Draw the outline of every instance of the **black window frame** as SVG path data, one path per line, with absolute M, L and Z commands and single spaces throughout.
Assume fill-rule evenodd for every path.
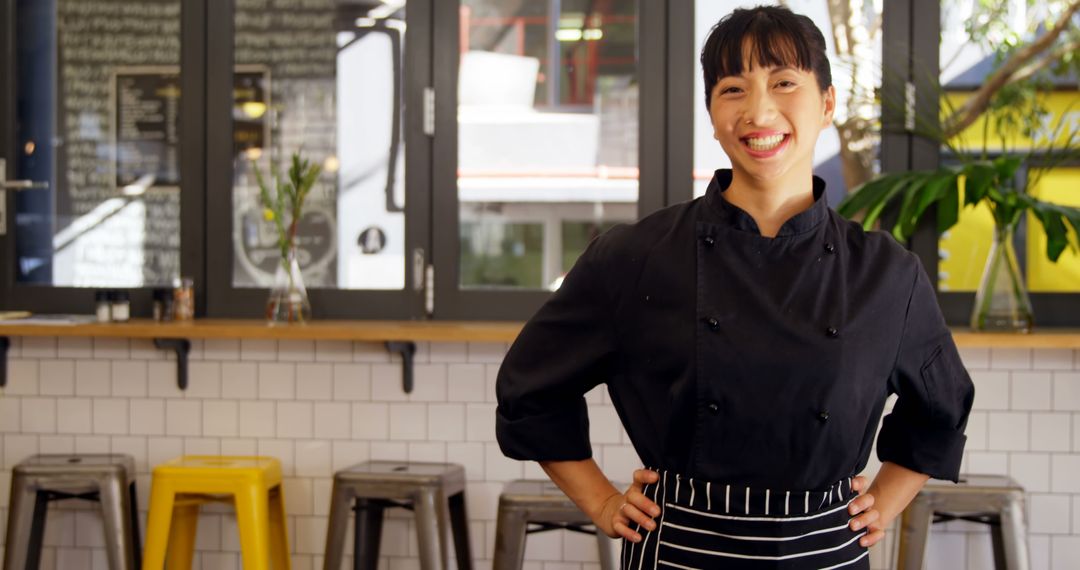
M 202 262 L 204 248 L 203 187 L 204 124 L 202 120 L 204 106 L 200 91 L 206 62 L 205 43 L 205 0 L 179 0 L 181 45 L 180 66 L 182 96 L 180 102 L 180 170 L 181 174 L 180 253 L 180 276 L 193 278 L 197 292 L 205 290 L 205 267 Z M 15 206 L 14 192 L 7 190 L 5 211 L 8 216 L 8 232 L 0 237 L 0 297 L 0 306 L 40 313 L 92 313 L 96 287 L 61 287 L 17 283 L 13 260 L 15 256 L 15 233 L 11 214 Z M 8 179 L 12 178 L 14 167 L 11 157 L 15 156 L 19 145 L 14 141 L 16 80 L 16 0 L 0 0 L 0 157 L 8 158 Z M 132 288 L 108 288 L 129 292 L 132 315 L 149 315 L 151 311 L 153 286 Z M 196 295 L 197 311 L 201 313 L 206 299 Z
M 310 291 L 315 319 L 525 320 L 551 295 L 543 290 L 462 290 L 459 286 L 460 220 L 457 187 L 457 49 L 438 49 L 459 44 L 459 1 L 413 0 L 408 7 L 409 34 L 404 89 L 408 109 L 422 109 L 423 87 L 433 87 L 436 93 L 435 136 L 423 135 L 421 114 L 415 111 L 406 115 L 406 288 L 398 291 L 315 289 Z M 234 0 L 181 0 L 181 179 L 181 275 L 195 278 L 197 317 L 261 318 L 268 290 L 232 287 L 232 248 L 210 245 L 231 242 L 232 206 L 232 85 Z M 680 0 L 638 0 L 639 154 L 638 218 L 664 207 L 692 198 L 694 76 L 698 72 L 693 43 L 694 3 Z M 936 121 L 939 104 L 926 78 L 937 76 L 940 18 L 918 18 L 918 14 L 940 13 L 940 0 L 895 0 L 883 4 L 883 41 L 896 48 L 883 53 L 882 93 L 899 101 L 908 81 L 916 84 L 916 113 Z M 15 284 L 13 230 L 0 238 L 0 307 L 46 313 L 91 313 L 94 288 L 36 286 Z M 903 131 L 902 109 L 884 109 L 880 159 L 883 172 L 935 168 L 941 159 L 938 144 Z M 18 147 L 13 135 L 15 115 L 15 0 L 0 0 L 0 156 L 12 157 Z M 1076 293 L 1030 293 L 1038 327 L 1064 327 L 1080 325 L 1080 292 Z M 938 274 L 938 237 L 933 206 L 908 243 L 935 282 Z M 967 326 L 975 294 L 970 292 L 938 292 L 939 302 L 949 325 Z M 426 313 L 423 277 L 415 269 L 413 255 L 421 251 L 425 267 L 434 265 L 434 313 Z M 129 289 L 134 316 L 150 315 L 151 287 Z M 896 213 L 887 211 L 881 222 L 889 228 Z M 6 192 L 8 213 L 14 205 L 14 192 Z
M 940 0 L 910 0 L 911 40 L 911 55 L 910 80 L 916 82 L 916 113 L 928 124 L 937 124 L 939 113 L 938 91 L 931 79 L 940 77 Z M 1036 329 L 1047 327 L 1075 327 L 1080 325 L 1080 293 L 1029 292 Z M 936 284 L 939 278 L 939 234 L 936 229 L 937 207 L 933 204 L 921 220 L 909 242 L 909 248 L 919 256 L 932 282 Z M 939 291 L 937 295 L 946 323 L 951 326 L 969 327 L 975 299 L 975 292 Z M 911 154 L 908 168 L 922 170 L 935 169 L 940 165 L 942 154 L 938 143 L 931 139 L 909 135 Z M 933 18 L 918 18 L 915 14 L 936 14 Z M 916 75 L 912 69 L 920 69 Z

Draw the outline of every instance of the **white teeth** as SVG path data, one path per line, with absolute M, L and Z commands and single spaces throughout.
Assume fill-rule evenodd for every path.
M 786 136 L 782 134 L 765 137 L 755 138 L 750 138 L 746 139 L 749 147 L 754 150 L 761 151 L 765 151 L 773 149 L 781 143 Z

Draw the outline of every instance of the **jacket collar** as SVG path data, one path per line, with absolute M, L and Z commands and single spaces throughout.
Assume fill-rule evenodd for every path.
M 705 192 L 705 201 L 718 216 L 718 221 L 737 230 L 744 231 L 760 235 L 760 230 L 751 215 L 741 208 L 724 199 L 724 191 L 730 186 L 732 179 L 732 169 L 717 169 Z M 777 237 L 795 235 L 811 230 L 828 217 L 828 205 L 825 190 L 825 181 L 814 174 L 813 185 L 814 203 L 807 209 L 792 216 L 778 230 Z

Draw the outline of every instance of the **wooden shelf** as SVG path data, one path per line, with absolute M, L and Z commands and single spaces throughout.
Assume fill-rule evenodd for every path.
M 138 319 L 127 323 L 60 325 L 22 325 L 11 322 L 0 323 L 0 336 L 23 336 L 157 338 L 205 339 L 210 338 L 241 338 L 297 340 L 402 341 L 466 342 L 512 342 L 523 327 L 523 322 L 461 321 L 377 321 L 355 320 L 318 320 L 302 325 L 268 325 L 262 320 L 240 319 L 199 319 L 194 321 L 158 323 L 145 319 Z M 964 327 L 952 328 L 954 340 L 960 347 L 1067 348 L 1080 348 L 1080 329 L 1040 329 L 1030 334 L 1004 333 L 972 333 Z
M 194 321 L 158 323 L 148 319 L 135 319 L 127 323 L 54 324 L 18 324 L 14 321 L 0 323 L 0 336 L 109 337 L 140 338 L 181 338 L 192 339 L 225 338 L 376 341 L 469 341 L 510 342 L 515 339 L 523 324 L 518 322 L 418 321 L 319 320 L 299 325 L 268 325 L 265 321 L 245 319 L 198 319 Z
M 1018 348 L 1043 348 L 1080 349 L 1080 329 L 1070 328 L 1055 329 L 1051 328 L 1038 329 L 1034 332 L 1028 334 L 1012 333 L 976 333 L 964 328 L 952 328 L 954 340 L 959 347 Z

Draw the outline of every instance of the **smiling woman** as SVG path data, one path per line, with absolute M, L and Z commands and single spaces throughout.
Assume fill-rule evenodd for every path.
M 498 373 L 496 432 L 504 454 L 535 461 L 608 536 L 624 538 L 622 568 L 869 568 L 868 551 L 930 476 L 957 481 L 974 389 L 936 303 L 933 288 L 918 259 L 884 232 L 866 230 L 829 209 L 825 181 L 813 173 L 813 149 L 836 109 L 823 36 L 808 18 L 776 6 L 734 11 L 714 26 L 701 54 L 706 98 L 715 137 L 730 159 L 731 169 L 717 169 L 703 197 L 662 209 L 633 224 L 619 224 L 593 239 L 553 296 L 522 329 Z M 614 488 L 592 458 L 584 393 L 604 382 L 644 466 L 624 493 Z M 868 487 L 858 475 L 866 467 L 876 437 L 881 470 Z M 879 425 L 888 395 L 899 395 L 893 411 Z

